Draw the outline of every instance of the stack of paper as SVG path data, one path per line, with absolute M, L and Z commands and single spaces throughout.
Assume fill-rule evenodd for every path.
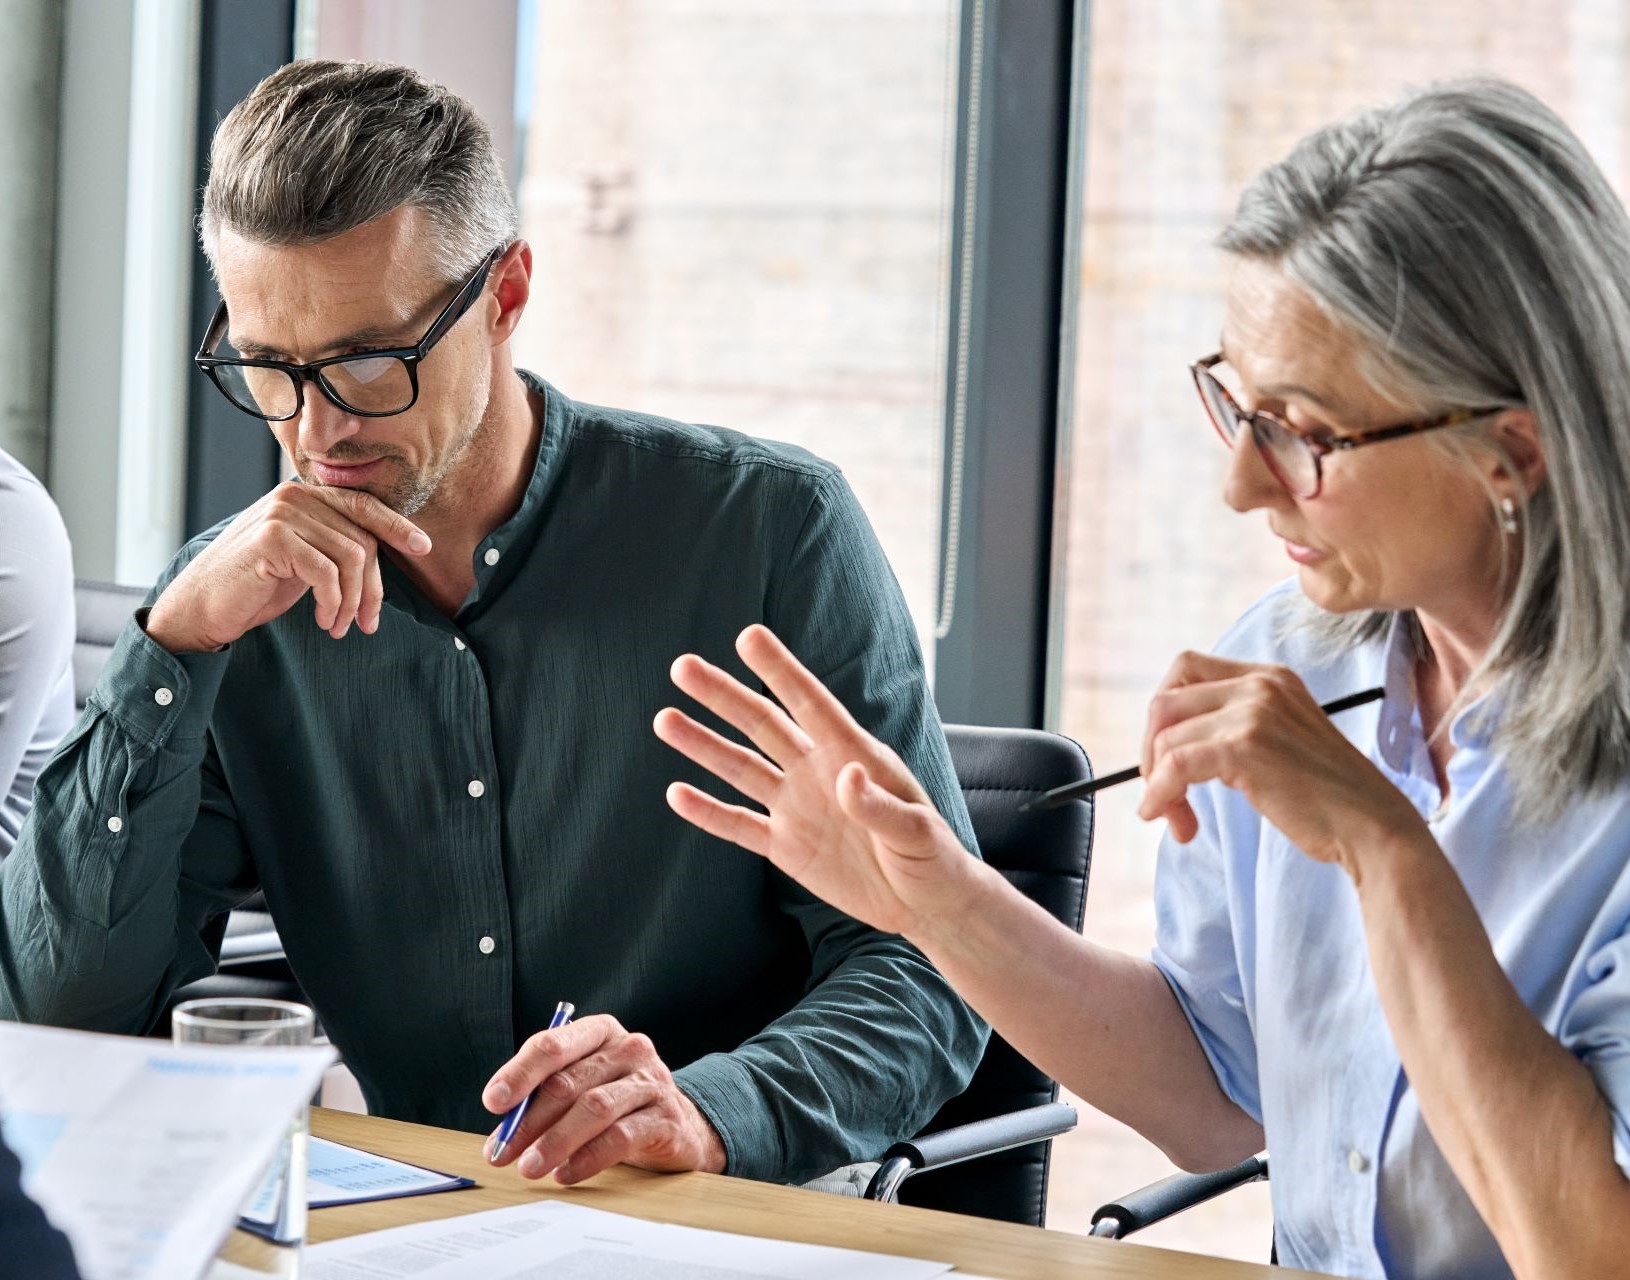
M 928 1280 L 951 1271 L 950 1264 L 660 1224 L 556 1201 L 545 1201 L 364 1235 L 307 1249 L 305 1280 L 384 1280 L 411 1274 L 417 1280 L 540 1280 L 548 1276 L 576 1280 L 877 1280 Z
M 189 1280 L 201 1274 L 229 1231 L 298 1109 L 307 1103 L 335 1054 L 328 1048 L 248 1048 L 176 1047 L 151 1039 L 94 1035 L 0 1023 L 0 1130 L 23 1164 L 25 1189 L 68 1236 L 87 1280 Z

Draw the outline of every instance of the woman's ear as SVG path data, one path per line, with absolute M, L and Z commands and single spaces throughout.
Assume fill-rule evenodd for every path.
M 1546 476 L 1546 461 L 1537 423 L 1531 410 L 1523 407 L 1504 411 L 1494 418 L 1490 428 L 1504 456 L 1495 469 L 1494 478 L 1504 480 L 1525 497 L 1531 497 L 1542 485 Z

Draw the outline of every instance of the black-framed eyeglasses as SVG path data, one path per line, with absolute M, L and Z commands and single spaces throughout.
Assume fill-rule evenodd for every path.
M 303 382 L 312 382 L 334 404 L 347 413 L 365 417 L 385 417 L 403 413 L 415 404 L 419 394 L 418 365 L 482 293 L 490 270 L 509 246 L 496 247 L 467 279 L 417 342 L 407 347 L 366 350 L 301 364 L 214 354 L 226 338 L 229 318 L 224 300 L 219 304 L 194 360 L 231 404 L 246 413 L 272 423 L 295 418 L 303 410 Z
M 1329 454 L 1463 424 L 1505 411 L 1497 406 L 1453 410 L 1428 419 L 1344 434 L 1322 429 L 1315 431 L 1299 430 L 1280 416 L 1261 410 L 1245 411 L 1211 371 L 1225 359 L 1220 351 L 1195 362 L 1189 367 L 1203 404 L 1216 431 L 1226 445 L 1234 449 L 1242 426 L 1248 425 L 1253 440 L 1267 468 L 1292 496 L 1302 500 L 1317 497 L 1322 487 L 1322 460 Z

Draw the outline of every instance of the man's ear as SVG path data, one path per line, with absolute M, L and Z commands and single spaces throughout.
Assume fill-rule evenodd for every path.
M 527 241 L 517 240 L 499 259 L 492 269 L 493 291 L 499 308 L 492 328 L 491 341 L 494 347 L 509 341 L 525 309 L 530 293 L 530 280 L 532 269 L 532 254 Z
M 1525 497 L 1532 497 L 1544 482 L 1547 472 L 1546 461 L 1537 423 L 1531 410 L 1523 407 L 1504 411 L 1494 418 L 1490 428 L 1505 458 L 1496 466 L 1495 479 L 1503 481 Z

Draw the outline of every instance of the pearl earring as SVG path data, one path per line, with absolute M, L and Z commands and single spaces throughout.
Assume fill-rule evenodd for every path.
M 1519 531 L 1516 504 L 1511 496 L 1505 496 L 1500 500 L 1501 524 L 1504 533 L 1509 536 L 1515 536 Z

